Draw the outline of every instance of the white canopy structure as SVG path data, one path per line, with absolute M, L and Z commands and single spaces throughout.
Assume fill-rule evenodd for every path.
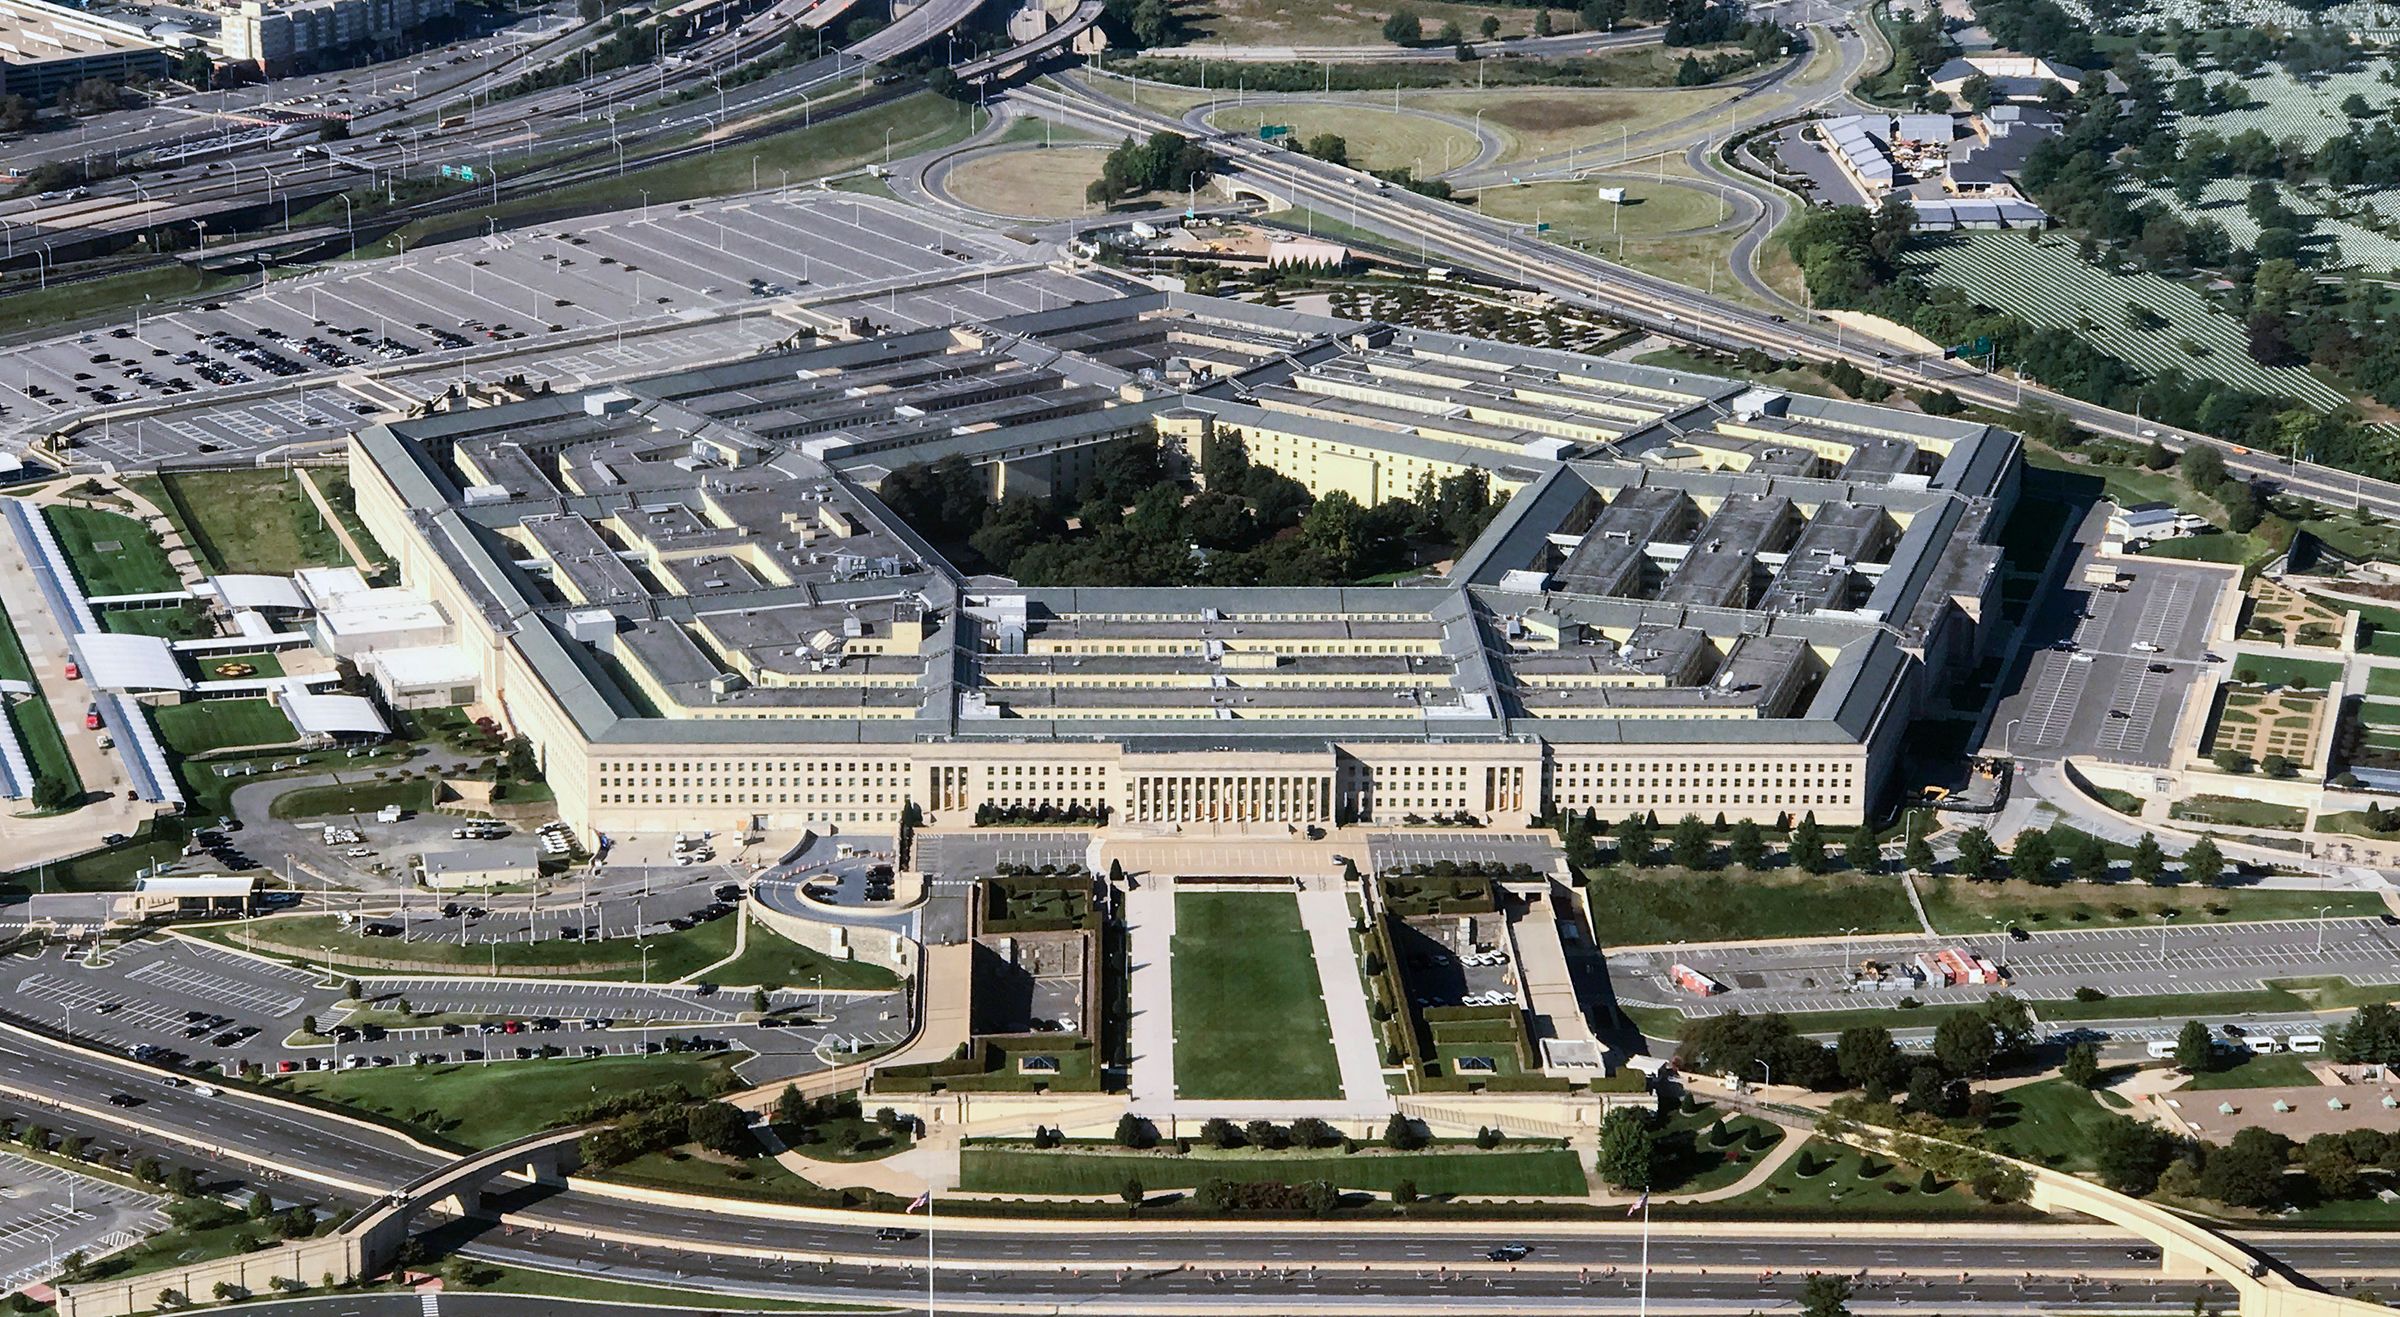
M 370 700 L 354 695 L 310 693 L 295 683 L 281 687 L 275 697 L 297 731 L 304 736 L 327 736 L 347 734 L 381 735 L 388 732 L 388 726 Z
M 165 690 L 190 691 L 195 682 L 184 670 L 167 639 L 152 636 L 89 631 L 75 635 L 70 641 L 82 660 L 86 678 L 96 689 L 122 691 Z

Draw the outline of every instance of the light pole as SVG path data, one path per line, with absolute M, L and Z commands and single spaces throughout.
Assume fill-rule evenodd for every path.
M 1755 1063 L 1761 1066 L 1765 1076 L 1765 1086 L 1769 1087 L 1773 1085 L 1771 1064 L 1765 1058 L 1758 1058 Z
M 2316 949 L 2317 953 L 2321 955 L 2324 947 L 2325 930 L 2325 918 L 2333 907 L 2325 906 L 2317 908 L 2318 923 Z

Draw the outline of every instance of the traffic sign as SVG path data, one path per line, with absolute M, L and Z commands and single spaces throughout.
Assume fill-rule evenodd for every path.
M 1944 358 L 1973 357 L 1989 356 L 1994 351 L 1994 339 L 1988 335 L 1982 335 L 1969 342 L 1947 348 L 1944 352 Z
M 1263 141 L 1270 141 L 1291 134 L 1293 130 L 1291 126 L 1266 124 L 1261 126 L 1258 130 L 1258 138 Z

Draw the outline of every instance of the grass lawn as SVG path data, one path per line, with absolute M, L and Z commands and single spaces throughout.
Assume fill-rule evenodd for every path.
M 124 515 L 93 509 L 55 505 L 45 509 L 61 551 L 69 560 L 87 593 L 96 596 L 168 592 L 183 589 L 183 582 L 168 562 L 165 550 L 153 542 L 144 524 Z
M 557 976 L 613 981 L 640 981 L 642 959 L 637 944 L 628 938 L 584 943 L 550 939 L 535 942 L 510 942 L 461 948 L 458 944 L 368 937 L 343 929 L 333 917 L 311 915 L 196 926 L 185 930 L 195 937 L 287 958 L 308 967 L 321 966 L 329 954 L 337 968 L 367 961 L 403 962 L 430 970 L 452 968 L 468 973 L 488 972 L 495 963 L 502 972 L 534 969 L 556 971 Z M 720 919 L 650 939 L 649 976 L 651 982 L 669 982 L 721 960 L 731 951 L 734 929 L 731 919 Z
M 1386 10 L 1345 4 L 1284 4 L 1269 0 L 1214 0 L 1202 7 L 1184 7 L 1183 18 L 1192 25 L 1194 44 L 1271 45 L 1388 45 L 1381 31 Z M 1410 8 L 1420 16 L 1428 39 L 1440 31 L 1445 23 L 1455 22 L 1482 49 L 1490 48 L 1480 42 L 1480 22 L 1487 12 L 1500 19 L 1502 37 L 1528 35 L 1533 22 L 1533 10 L 1508 7 L 1483 8 L 1434 0 Z M 1580 30 L 1574 10 L 1556 8 L 1551 15 L 1555 32 L 1562 34 Z
M 2341 670 L 2337 663 L 2280 656 L 2261 655 L 2244 652 L 2234 656 L 2232 667 L 2235 680 L 2252 684 L 2298 686 L 2323 691 L 2339 678 Z
M 800 1129 L 789 1126 L 779 1127 L 787 1146 L 809 1158 L 826 1161 L 849 1162 L 878 1160 L 906 1151 L 914 1145 L 914 1137 L 904 1125 L 896 1131 L 886 1131 L 871 1118 L 862 1116 L 810 1121 Z
M 1172 940 L 1176 1084 L 1183 1098 L 1332 1098 L 1341 1096 L 1340 1077 L 1311 943 L 1301 924 L 1296 898 L 1285 893 L 1199 892 L 1176 895 L 1176 931 Z
M 1660 1210 L 1663 1217 L 1824 1217 L 1852 1220 L 2033 1219 L 2032 1210 L 2019 1206 L 1997 1206 L 1980 1202 L 1962 1185 L 1940 1180 L 1931 1194 L 1920 1190 L 1920 1171 L 1882 1156 L 1864 1154 L 1843 1146 L 1812 1138 L 1802 1151 L 1765 1182 L 1741 1196 L 1713 1203 L 1676 1205 Z
M 1814 370 L 1781 368 L 1762 374 L 1746 370 L 1733 360 L 1715 357 L 1687 347 L 1674 347 L 1647 352 L 1632 359 L 1635 364 L 1676 371 L 1684 371 L 1715 376 L 1738 375 L 1760 386 L 1828 398 L 1845 397 Z
M 1193 1188 L 1212 1177 L 1241 1182 L 1268 1180 L 1294 1184 L 1323 1179 L 1343 1189 L 1387 1192 L 1401 1180 L 1412 1180 L 1424 1195 L 1581 1195 L 1589 1190 L 1574 1152 L 1553 1147 L 1479 1150 L 1469 1145 L 1404 1154 L 1371 1149 L 1348 1155 L 1323 1151 L 1196 1148 L 1191 1154 L 1125 1152 L 1121 1150 L 1089 1151 L 1074 1147 L 1052 1150 L 970 1144 L 961 1150 L 961 1188 L 978 1192 L 1062 1194 L 1115 1197 L 1128 1178 L 1139 1179 L 1147 1190 Z
M 2101 1103 L 2092 1092 L 2062 1079 L 2051 1079 L 2010 1089 L 1999 1095 L 1999 1105 L 1989 1127 L 1993 1150 L 2044 1166 L 2073 1172 L 2090 1171 L 2094 1130 L 2107 1119 L 2122 1118 Z
M 2400 985 L 2354 985 L 2337 978 L 2271 981 L 2265 989 L 2239 992 L 2107 997 L 2089 1002 L 2069 998 L 2038 1002 L 2040 1016 L 2048 1021 L 2167 1020 L 2345 1009 L 2373 1001 L 2400 1001 Z M 1891 1006 L 1788 1013 L 1798 1029 L 1810 1035 L 1832 1035 L 1852 1026 L 1877 1025 L 1889 1028 L 1932 1028 L 1951 1015 L 1974 1009 L 1973 1005 L 1934 1005 L 1906 1008 Z M 1674 1038 L 1691 1022 L 1679 1012 L 1663 1008 L 1627 1005 L 1620 1008 L 1651 1037 Z
M 2289 1054 L 2257 1055 L 2244 1052 L 2221 1057 L 2217 1068 L 2192 1076 L 2184 1091 L 2211 1091 L 2233 1089 L 2296 1087 L 2312 1085 L 2318 1082 L 2308 1071 L 2303 1057 Z
M 729 988 L 768 988 L 887 989 L 898 985 L 897 977 L 889 970 L 871 963 L 838 959 L 786 939 L 755 920 L 746 932 L 746 946 L 740 958 L 709 973 L 711 980 Z
M 270 816 L 277 819 L 299 819 L 375 812 L 392 803 L 421 812 L 433 807 L 433 782 L 424 778 L 401 780 L 372 780 L 300 788 L 275 798 L 269 806 Z
M 2297 830 L 2306 822 L 2306 811 L 2298 807 L 2251 799 L 2207 794 L 2196 794 L 2174 802 L 2170 809 L 2171 818 L 2224 825 L 2272 829 Z
M 36 775 L 59 778 L 78 798 L 82 791 L 81 779 L 66 746 L 55 709 L 39 691 L 43 690 L 41 674 L 34 673 L 12 622 L 0 612 L 0 678 L 33 682 L 38 693 L 27 701 L 7 701 L 7 715 Z
M 373 562 L 389 562 L 389 557 L 358 517 L 355 507 L 355 494 L 346 473 L 341 471 L 318 471 L 302 468 L 298 470 L 301 478 L 313 482 L 333 508 L 337 518 L 363 553 Z
M 270 1225 L 251 1221 L 246 1215 L 203 1198 L 170 1204 L 167 1212 L 177 1223 L 128 1249 L 94 1262 L 87 1270 L 86 1280 L 123 1279 L 228 1256 L 243 1251 L 245 1242 L 252 1245 L 277 1238 Z M 319 1221 L 319 1232 L 329 1227 L 330 1222 Z
M 839 1205 L 837 1195 L 784 1168 L 773 1157 L 726 1158 L 687 1146 L 646 1154 L 601 1173 L 601 1178 L 682 1192 L 822 1207 Z
M 1629 91 L 1606 88 L 1562 87 L 1536 90 L 1421 92 L 1405 96 L 1402 103 L 1470 119 L 1481 109 L 1485 128 L 1497 131 L 1506 144 L 1496 163 L 1507 163 L 1586 148 L 1576 163 L 1596 166 L 1618 160 L 1622 142 L 1665 125 L 1709 115 L 1738 92 L 1724 87 Z
M 2118 788 L 2100 787 L 2093 789 L 2093 795 L 2110 809 L 2129 816 L 2138 817 L 2146 804 L 2144 798 Z
M 2140 551 L 2142 557 L 2231 564 L 2245 562 L 2259 550 L 2257 544 L 2250 536 L 2227 534 L 2202 534 L 2154 542 Z
M 1476 139 L 1467 129 L 1427 115 L 1365 104 L 1315 105 L 1276 102 L 1237 107 L 1230 105 L 1207 116 L 1212 127 L 1253 137 L 1263 125 L 1289 126 L 1294 140 L 1304 142 L 1323 133 L 1343 137 L 1351 166 L 1367 170 L 1417 169 L 1420 177 L 1433 177 L 1476 156 Z
M 0 336 L 59 335 L 80 324 L 98 324 L 118 319 L 126 311 L 148 300 L 155 302 L 202 296 L 254 282 L 246 276 L 201 274 L 175 263 L 162 268 L 143 270 L 58 285 L 47 289 L 27 288 L 0 299 Z
M 722 1054 L 663 1053 L 655 1056 L 576 1058 L 308 1073 L 279 1078 L 272 1084 L 391 1119 L 427 1135 L 474 1147 L 487 1147 L 561 1124 L 572 1110 L 599 1097 L 677 1083 L 696 1096 L 714 1095 L 730 1078 L 731 1059 Z
M 281 469 L 184 472 L 161 478 L 161 483 L 194 536 L 203 555 L 221 572 L 286 574 L 306 566 L 347 565 L 349 560 L 295 475 Z
M 1696 1113 L 1677 1109 L 1659 1128 L 1661 1150 L 1657 1191 L 1684 1194 L 1706 1192 L 1737 1182 L 1755 1162 L 1780 1144 L 1785 1134 L 1781 1127 L 1746 1115 L 1725 1119 L 1724 1140 L 1720 1142 L 1711 1134 L 1716 1123 L 1728 1114 L 1704 1103 Z
M 104 630 L 114 633 L 151 635 L 171 641 L 208 638 L 216 634 L 203 605 L 194 603 L 180 606 L 143 606 L 112 608 L 100 611 L 99 619 Z
M 2384 908 L 2372 893 L 2240 888 L 2158 887 L 2128 882 L 2097 884 L 2072 882 L 2046 888 L 2014 880 L 1973 882 L 1948 876 L 1919 880 L 1920 895 L 1936 928 L 1948 933 L 1987 932 L 1997 925 L 2014 922 L 2030 929 L 2065 927 L 2106 927 L 2162 921 L 2171 910 L 2176 924 L 2313 918 L 2319 907 L 2331 906 L 2332 917 L 2373 916 Z
M 1908 931 L 1919 927 L 1897 876 L 1811 875 L 1789 872 L 1702 874 L 1664 866 L 1637 872 L 1609 868 L 1591 871 L 1584 893 L 1597 937 L 1603 945 L 1614 946 L 1684 941 L 1715 941 L 1839 934 L 1851 926 L 1870 933 Z
M 154 707 L 152 714 L 162 745 L 175 753 L 189 755 L 230 747 L 273 746 L 294 742 L 298 735 L 285 714 L 271 700 L 263 699 L 200 700 L 178 705 Z
M 946 177 L 945 188 L 966 203 L 994 214 L 1041 219 L 1074 217 L 1090 213 L 1091 205 L 1085 198 L 1087 185 L 1099 178 L 1107 152 L 1092 148 L 1043 149 L 1037 146 L 980 155 L 953 168 Z
M 2322 833 L 2339 833 L 2372 838 L 2387 839 L 2395 836 L 2395 829 L 2400 827 L 2400 818 L 2387 813 L 2380 816 L 2387 822 L 2382 830 L 2370 826 L 2365 811 L 2349 811 L 2332 814 L 2319 814 L 2315 821 L 2315 831 Z

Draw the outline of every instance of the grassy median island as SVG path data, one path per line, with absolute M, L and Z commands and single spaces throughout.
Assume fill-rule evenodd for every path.
M 2030 1221 L 2042 1219 L 2032 1209 L 2019 1204 L 1991 1204 L 1976 1198 L 1964 1184 L 1936 1177 L 1928 1191 L 1922 1170 L 1880 1154 L 1865 1154 L 1846 1146 L 1814 1138 L 1763 1183 L 1736 1197 L 1712 1202 L 1676 1204 L 1658 1209 L 1661 1220 L 1685 1218 L 1736 1219 L 1820 1218 L 1831 1220 L 1959 1220 Z
M 642 956 L 634 940 L 570 941 L 557 939 L 472 945 L 366 936 L 331 916 L 300 915 L 197 926 L 180 930 L 188 935 L 316 967 L 330 959 L 338 971 L 418 970 L 469 973 L 534 969 L 552 972 L 552 976 L 616 981 L 641 980 Z M 732 950 L 735 923 L 728 917 L 648 939 L 649 982 L 668 983 L 723 960 Z
M 2385 909 L 2375 893 L 2243 888 L 2207 888 L 2186 884 L 2166 888 L 2131 882 L 2090 883 L 2076 882 L 2039 886 L 2018 880 L 1972 881 L 1950 875 L 1917 880 L 1928 915 L 1938 929 L 1955 934 L 1987 932 L 2011 922 L 2031 930 L 2105 927 L 2160 923 L 2189 924 L 2314 918 L 2323 906 L 2335 918 L 2373 917 Z
M 1617 946 L 1686 941 L 1718 941 L 1836 935 L 1853 926 L 1864 933 L 1913 932 L 1919 927 L 1897 876 L 1848 873 L 1811 876 L 1796 870 L 1699 872 L 1668 866 L 1636 871 L 1611 866 L 1589 871 L 1585 893 L 1596 933 L 1602 945 Z
M 708 1097 L 735 1085 L 731 1072 L 733 1058 L 724 1053 L 661 1053 L 656 1055 L 504 1061 L 310 1072 L 276 1078 L 270 1085 L 386 1118 L 428 1137 L 474 1147 L 491 1146 L 565 1123 L 576 1110 L 599 1099 L 667 1085 L 677 1085 L 695 1097 Z
M 435 784 L 431 779 L 371 779 L 298 788 L 277 797 L 268 805 L 271 818 L 289 820 L 375 813 L 390 804 L 421 812 L 434 808 Z
M 898 975 L 881 965 L 853 959 L 843 960 L 787 939 L 760 922 L 750 924 L 742 956 L 709 971 L 709 980 L 726 987 L 846 990 L 886 990 L 898 987 Z
M 1146 1190 L 1195 1188 L 1206 1181 L 1305 1183 L 1322 1180 L 1348 1190 L 1387 1192 L 1407 1180 L 1423 1195 L 1580 1196 L 1590 1191 L 1575 1153 L 1551 1144 L 1533 1148 L 1516 1143 L 1487 1151 L 1466 1143 L 1403 1153 L 1371 1148 L 1345 1155 L 1338 1149 L 1284 1150 L 1194 1148 L 1191 1153 L 1129 1151 L 1112 1144 L 1071 1145 L 1043 1151 L 1024 1145 L 968 1145 L 961 1150 L 961 1189 L 1000 1194 L 1049 1194 L 1116 1198 L 1128 1180 L 1139 1180 Z
M 1185 892 L 1176 896 L 1176 931 L 1172 940 L 1176 1088 L 1182 1098 L 1304 1099 L 1341 1097 L 1340 1075 L 1314 955 L 1293 894 L 1262 892 Z

